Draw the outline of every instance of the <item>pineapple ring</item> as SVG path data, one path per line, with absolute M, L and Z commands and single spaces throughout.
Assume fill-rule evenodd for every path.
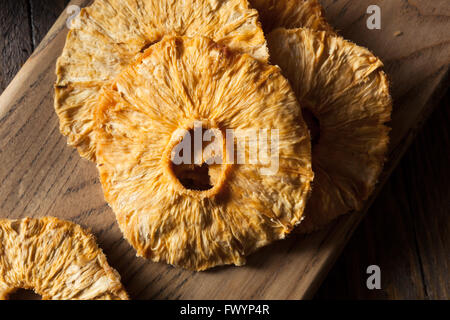
M 245 52 L 262 61 L 268 61 L 268 54 L 263 32 L 259 23 L 257 10 L 249 8 L 247 0 L 186 0 L 182 1 L 152 0 L 97 0 L 89 7 L 82 9 L 78 17 L 73 20 L 72 29 L 68 34 L 65 47 L 57 62 L 55 90 L 55 110 L 59 118 L 61 134 L 67 136 L 69 145 L 77 148 L 82 157 L 95 161 L 95 145 L 93 129 L 93 113 L 101 87 L 114 78 L 122 69 L 130 64 L 144 49 L 160 40 L 165 35 L 206 36 L 239 52 Z
M 50 217 L 38 219 L 29 218 L 17 220 L 0 219 L 0 300 L 6 300 L 9 295 L 19 288 L 32 289 L 44 299 L 67 300 L 108 299 L 127 300 L 128 296 L 121 283 L 119 274 L 108 265 L 105 255 L 98 247 L 93 236 L 75 224 Z
M 204 270 L 215 266 L 229 264 L 241 265 L 245 263 L 245 256 L 275 240 L 282 239 L 300 222 L 313 176 L 310 160 L 310 137 L 299 106 L 287 80 L 282 76 L 279 68 L 256 60 L 248 55 L 233 52 L 207 38 L 168 37 L 146 50 L 139 60 L 123 71 L 109 87 L 104 87 L 96 115 L 97 164 L 105 197 L 115 212 L 121 230 L 140 256 L 156 261 L 162 261 L 193 270 Z M 263 175 L 264 164 L 232 164 L 230 155 L 221 155 L 225 161 L 216 168 L 210 168 L 209 175 L 215 186 L 208 190 L 189 189 L 174 181 L 176 174 L 170 167 L 174 133 L 179 129 L 191 129 L 195 121 L 201 121 L 203 126 L 224 132 L 229 129 L 277 129 L 279 138 L 279 170 L 271 175 Z
M 249 0 L 250 4 L 258 11 L 264 30 L 268 33 L 279 27 L 283 27 L 289 29 L 293 28 L 306 27 L 316 30 L 325 31 L 331 33 L 335 33 L 332 27 L 329 25 L 324 16 L 324 12 L 322 7 L 318 0 Z
M 305 220 L 299 228 L 300 232 L 307 233 L 321 228 L 339 216 L 354 210 L 360 210 L 373 190 L 384 163 L 389 141 L 389 129 L 385 124 L 390 120 L 392 105 L 387 77 L 381 69 L 384 64 L 369 51 L 332 34 L 302 28 L 289 30 L 279 28 L 274 31 L 267 37 L 272 63 L 279 65 L 290 82 L 301 106 L 310 112 L 310 118 L 316 118 L 319 124 L 319 133 L 314 135 L 317 141 L 312 148 L 313 170 L 315 174 L 313 190 L 305 210 Z M 312 121 L 307 124 L 312 129 L 317 127 Z

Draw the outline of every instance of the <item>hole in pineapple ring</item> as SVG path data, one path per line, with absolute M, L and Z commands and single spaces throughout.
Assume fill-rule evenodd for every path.
M 163 158 L 167 161 L 167 165 L 170 173 L 169 175 L 183 192 L 201 193 L 206 197 L 217 194 L 224 183 L 228 165 L 226 164 L 224 151 L 225 147 L 224 135 L 221 130 L 213 126 L 204 126 L 202 122 L 197 121 L 186 129 L 178 129 L 172 136 L 171 141 L 167 147 L 166 154 Z
M 172 165 L 172 169 L 175 175 L 179 181 L 186 189 L 191 190 L 204 191 L 212 189 L 213 187 L 211 180 L 209 169 L 209 165 L 205 163 L 201 165 L 194 165 L 196 164 L 188 165 Z
M 311 138 L 311 144 L 313 147 L 318 144 L 320 137 L 320 122 L 318 118 L 307 108 L 302 108 L 302 112 L 303 118 L 310 132 Z
M 20 288 L 9 294 L 8 299 L 11 300 L 42 300 L 42 296 L 39 296 L 41 295 L 35 293 L 33 290 L 29 289 L 24 289 Z

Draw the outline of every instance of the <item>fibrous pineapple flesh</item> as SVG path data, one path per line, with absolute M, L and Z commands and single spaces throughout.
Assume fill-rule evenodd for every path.
M 118 300 L 129 299 L 120 281 L 120 277 L 116 271 L 108 265 L 106 258 L 102 251 L 97 245 L 94 237 L 76 224 L 49 217 L 45 218 L 35 219 L 28 218 L 17 220 L 0 219 L 0 300 L 7 299 L 10 294 L 20 288 L 33 290 L 44 299 L 67 300 L 113 299 Z
M 151 47 L 134 63 L 122 72 L 110 86 L 104 88 L 95 118 L 97 122 L 97 163 L 106 200 L 110 203 L 125 236 L 140 256 L 195 270 L 202 270 L 224 264 L 243 265 L 246 255 L 267 244 L 284 237 L 300 222 L 313 177 L 310 161 L 310 137 L 302 117 L 300 108 L 288 82 L 281 74 L 279 68 L 256 60 L 248 55 L 236 53 L 204 37 L 169 37 Z M 186 176 L 190 166 L 175 168 L 172 162 L 173 134 L 179 129 L 191 130 L 195 121 L 202 122 L 204 127 L 220 131 L 242 129 L 277 129 L 279 136 L 279 170 L 270 176 L 262 174 L 265 164 L 232 164 L 226 161 L 221 164 L 209 167 L 210 188 L 194 188 L 182 183 L 178 175 Z
M 383 63 L 369 51 L 330 33 L 301 28 L 288 30 L 280 28 L 268 35 L 268 42 L 272 63 L 279 65 L 290 82 L 302 108 L 314 121 L 309 121 L 309 126 L 315 137 L 312 149 L 313 168 L 315 175 L 312 194 L 305 211 L 305 220 L 299 228 L 299 232 L 309 232 L 319 229 L 338 216 L 353 210 L 359 210 L 372 192 L 384 163 L 389 141 L 389 128 L 385 125 L 390 119 L 392 105 L 387 77 L 382 70 Z
M 71 29 L 67 37 L 65 48 L 57 63 L 57 78 L 55 86 L 55 109 L 60 121 L 60 130 L 68 139 L 68 144 L 77 148 L 81 156 L 95 161 L 95 143 L 93 135 L 93 114 L 100 88 L 115 77 L 121 70 L 135 60 L 144 49 L 160 40 L 165 35 L 206 36 L 238 52 L 243 52 L 263 61 L 267 61 L 268 55 L 263 32 L 258 21 L 257 11 L 249 7 L 247 0 L 186 0 L 182 1 L 168 0 L 97 0 L 89 7 L 82 9 L 78 17 L 73 20 Z

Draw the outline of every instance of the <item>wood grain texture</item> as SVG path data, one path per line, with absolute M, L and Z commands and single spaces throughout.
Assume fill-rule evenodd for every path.
M 447 272 L 449 264 L 450 254 L 448 231 L 450 227 L 449 183 L 450 173 L 448 165 L 450 157 L 450 147 L 448 123 L 450 105 L 448 93 L 446 99 L 439 102 L 439 94 L 433 103 L 439 107 L 396 170 L 350 242 L 344 253 L 316 295 L 318 299 L 340 298 L 347 299 L 449 299 L 450 277 Z M 414 62 L 429 55 L 429 51 L 435 51 L 442 47 L 448 47 L 449 36 L 444 36 L 449 29 L 450 3 L 442 1 L 404 1 L 382 12 L 383 22 L 382 28 L 386 26 L 386 14 L 405 15 L 413 12 L 421 26 L 434 25 L 441 38 L 432 33 L 428 36 L 433 42 L 423 46 L 419 49 L 412 47 L 411 52 L 403 58 L 386 61 L 392 77 L 399 70 L 403 59 Z M 367 266 L 378 263 L 382 270 L 382 290 L 369 291 L 365 283 Z M 370 47 L 370 42 L 356 32 L 353 25 L 342 25 L 337 18 L 334 23 L 344 35 Z M 328 1 L 326 11 L 331 20 L 335 14 L 346 14 L 351 8 L 349 1 L 340 3 Z M 402 26 L 404 20 L 400 18 L 398 23 L 391 27 L 387 24 L 391 31 L 402 31 L 404 36 L 415 32 Z M 442 62 L 450 63 L 449 53 L 442 55 Z M 419 70 L 426 71 L 427 63 L 426 58 Z M 409 93 L 397 93 L 397 100 L 401 99 Z M 449 81 L 440 84 L 443 90 L 449 87 Z M 393 82 L 394 90 L 401 79 Z M 407 78 L 406 69 L 403 76 Z M 391 44 L 395 50 L 397 46 Z
M 225 267 L 202 273 L 193 273 L 136 258 L 134 251 L 122 237 L 113 214 L 104 201 L 94 165 L 80 158 L 74 150 L 68 148 L 58 130 L 58 122 L 53 110 L 53 96 L 54 66 L 65 40 L 65 14 L 63 14 L 0 98 L 0 180 L 2 187 L 0 194 L 0 217 L 15 217 L 53 215 L 74 221 L 92 229 L 109 258 L 110 263 L 118 269 L 131 296 L 138 299 L 191 298 L 230 298 L 289 299 L 308 298 L 312 296 L 363 216 L 359 213 L 340 219 L 327 229 L 309 236 L 294 237 L 264 249 L 251 256 L 246 267 L 239 268 Z M 448 15 L 448 1 L 436 0 L 431 7 L 418 6 L 417 1 L 379 1 L 383 11 L 383 24 L 381 32 L 366 30 L 364 17 L 367 6 L 373 1 L 324 1 L 329 19 L 347 37 L 372 49 L 387 63 L 387 70 L 393 82 L 393 92 L 395 101 L 391 153 L 382 181 L 386 180 L 434 105 L 432 99 L 442 92 L 448 72 L 450 57 L 449 35 L 438 31 L 448 29 L 450 22 Z M 418 255 L 405 254 L 391 263 L 397 265 L 409 260 L 419 260 Z M 384 226 L 381 220 L 371 232 L 379 236 L 372 241 L 381 241 Z M 428 251 L 435 239 L 424 236 L 420 251 Z M 404 238 L 410 241 L 410 235 L 400 235 L 391 239 L 397 242 Z M 394 37 L 393 33 L 401 27 L 404 33 L 402 37 Z M 414 268 L 410 274 L 416 277 L 420 272 Z M 88 1 L 75 1 L 76 4 L 84 5 Z M 419 284 L 416 295 L 423 291 Z M 405 207 L 399 204 L 398 211 Z M 428 266 L 433 271 L 434 264 Z
M 0 31 L 2 36 L 0 42 L 0 92 L 4 90 L 8 84 L 29 56 L 33 49 L 31 43 L 28 41 L 14 41 L 17 39 L 28 40 L 31 34 L 31 29 L 29 23 L 30 16 L 29 11 L 29 4 L 27 0 L 18 0 L 16 1 L 1 1 L 0 20 L 0 25 L 2 28 Z M 13 20 L 19 18 L 22 23 L 17 23 Z M 11 61 L 15 61 L 15 63 L 11 63 Z
M 450 118 L 450 91 L 449 91 L 414 142 L 385 186 L 343 253 L 315 297 L 321 299 L 339 298 L 350 299 L 449 299 L 450 276 L 448 272 L 450 265 L 450 241 L 449 237 L 450 221 L 450 166 L 450 132 L 448 125 Z M 368 290 L 365 284 L 366 274 L 366 267 L 373 264 L 379 265 L 382 271 L 382 290 Z
M 437 123 L 445 124 L 446 129 L 450 121 L 450 94 L 447 94 L 443 107 L 433 117 L 434 122 L 429 127 L 428 135 L 420 135 L 411 152 L 404 160 L 412 164 L 405 168 L 406 175 L 412 182 L 407 184 L 410 199 L 415 199 L 411 206 L 411 216 L 414 222 L 414 228 L 417 239 L 417 245 L 421 260 L 426 298 L 450 300 L 450 185 L 449 181 L 450 177 L 450 136 L 449 131 L 439 130 Z M 429 153 L 422 153 L 420 146 L 428 144 L 432 145 Z M 439 188 L 439 192 L 434 191 L 428 185 L 434 185 Z M 420 178 L 426 176 L 426 180 Z
M 69 0 L 60 0 L 42 1 L 28 0 L 30 9 L 30 22 L 32 34 L 31 38 L 34 49 L 38 45 L 47 33 L 51 27 L 65 8 L 69 2 Z

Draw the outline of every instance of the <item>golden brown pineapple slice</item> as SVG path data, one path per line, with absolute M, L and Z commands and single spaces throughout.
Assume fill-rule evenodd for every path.
M 57 77 L 55 93 L 55 109 L 60 120 L 60 130 L 68 139 L 68 144 L 76 148 L 83 157 L 95 160 L 95 144 L 93 140 L 93 107 L 96 103 L 99 90 L 107 81 L 111 80 L 143 50 L 158 41 L 165 35 L 207 36 L 239 52 L 245 52 L 262 61 L 267 61 L 268 55 L 264 36 L 258 21 L 257 11 L 249 7 L 247 0 L 186 0 L 182 1 L 166 0 L 96 0 L 91 6 L 81 10 L 80 14 L 73 22 L 73 27 L 67 37 L 65 48 L 57 63 Z
M 263 27 L 267 33 L 278 27 L 283 27 L 288 29 L 295 28 L 304 27 L 322 31 L 334 32 L 333 28 L 329 25 L 324 16 L 323 9 L 318 0 L 250 0 L 250 4 L 256 9 L 258 10 Z
M 315 177 L 312 194 L 305 211 L 305 220 L 299 228 L 303 232 L 310 232 L 324 226 L 338 216 L 353 210 L 359 209 L 372 192 L 383 166 L 388 146 L 389 136 L 389 128 L 385 125 L 390 119 L 392 105 L 387 77 L 382 70 L 383 63 L 368 50 L 336 36 L 307 29 L 286 30 L 281 28 L 272 32 L 268 37 L 269 49 L 273 63 L 279 65 L 290 82 L 303 109 L 313 140 L 312 155 Z
M 121 283 L 119 274 L 108 265 L 106 257 L 97 245 L 94 237 L 76 224 L 50 217 L 38 219 L 29 218 L 17 220 L 0 219 L 0 300 L 7 299 L 9 294 L 20 288 L 33 290 L 44 299 L 69 300 L 110 299 L 121 300 L 129 299 Z
M 246 261 L 244 257 L 259 248 L 284 237 L 300 222 L 313 175 L 310 163 L 310 136 L 301 115 L 301 110 L 288 82 L 281 74 L 279 68 L 256 60 L 248 55 L 239 54 L 204 37 L 169 37 L 149 48 L 140 59 L 122 72 L 112 85 L 104 88 L 97 115 L 97 164 L 106 199 L 113 208 L 122 231 L 139 255 L 154 261 L 162 261 L 193 270 L 203 270 L 219 265 L 229 264 L 242 265 Z M 201 122 L 200 130 L 207 129 L 224 133 L 231 129 L 259 129 L 278 130 L 279 144 L 279 169 L 271 173 L 263 171 L 269 167 L 260 162 L 253 164 L 233 164 L 229 161 L 212 165 L 174 165 L 172 155 L 181 140 L 173 135 L 181 129 L 195 130 L 195 122 Z M 220 157 L 226 160 L 231 158 L 225 151 Z M 211 157 L 204 149 L 203 159 Z M 269 142 L 269 151 L 276 144 Z

